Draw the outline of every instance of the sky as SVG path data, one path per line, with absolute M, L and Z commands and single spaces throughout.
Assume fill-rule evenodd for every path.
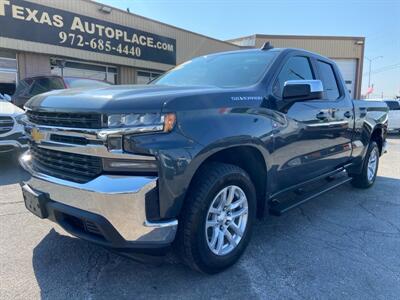
M 319 35 L 352 36 L 362 36 L 366 38 L 365 49 L 365 57 L 372 58 L 380 57 L 372 61 L 371 72 L 371 82 L 374 86 L 374 92 L 371 98 L 391 98 L 400 94 L 400 0 L 277 0 L 151 0 L 96 0 L 102 3 L 125 10 L 129 8 L 132 13 L 140 15 L 191 31 L 222 40 L 255 34 Z M 364 59 L 362 94 L 367 90 L 369 62 Z

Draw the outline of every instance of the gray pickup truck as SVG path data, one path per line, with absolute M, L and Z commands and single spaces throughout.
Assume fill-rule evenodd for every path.
M 368 188 L 375 182 L 380 156 L 385 152 L 388 108 L 384 103 L 352 100 L 335 63 L 327 58 L 299 49 L 276 49 L 266 48 L 220 53 L 197 58 L 178 66 L 147 85 L 106 87 L 96 89 L 55 91 L 36 96 L 27 103 L 26 130 L 30 137 L 30 150 L 20 158 L 20 163 L 32 176 L 21 184 L 27 209 L 39 217 L 51 219 L 75 236 L 124 253 L 141 252 L 156 254 L 175 247 L 190 267 L 206 273 L 216 273 L 234 264 L 248 245 L 255 218 L 263 216 L 265 212 L 278 215 L 350 180 L 355 187 Z

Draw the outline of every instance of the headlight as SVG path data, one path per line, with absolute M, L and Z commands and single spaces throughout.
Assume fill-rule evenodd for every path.
M 24 125 L 24 121 L 27 121 L 27 117 L 26 114 L 23 113 L 23 114 L 18 115 L 14 117 L 17 123 Z
M 137 129 L 138 132 L 155 131 L 161 131 L 168 132 L 172 130 L 174 126 L 176 118 L 175 114 L 171 113 L 165 114 L 155 113 L 151 113 L 137 114 L 131 113 L 133 114 L 118 114 L 108 115 L 107 123 L 109 128 L 114 128 L 112 129 L 121 128 L 128 128 Z

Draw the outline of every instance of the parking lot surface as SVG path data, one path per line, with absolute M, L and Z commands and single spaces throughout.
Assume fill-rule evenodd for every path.
M 257 222 L 251 243 L 239 263 L 223 273 L 211 276 L 199 274 L 187 268 L 172 254 L 156 263 L 139 263 L 112 253 L 100 247 L 73 237 L 53 223 L 38 218 L 26 211 L 18 183 L 23 175 L 15 163 L 6 157 L 0 158 L 0 299 L 32 299 L 36 298 L 53 299 L 134 299 L 170 298 L 195 299 L 206 298 L 311 299 L 338 299 L 342 298 L 363 299 L 399 299 L 400 295 L 400 137 L 391 136 L 389 140 L 389 153 L 382 157 L 378 177 L 374 186 L 367 190 L 357 190 L 347 184 L 279 217 L 269 216 Z

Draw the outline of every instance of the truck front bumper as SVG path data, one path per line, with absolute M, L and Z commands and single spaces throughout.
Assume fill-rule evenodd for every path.
M 36 172 L 31 166 L 29 151 L 20 157 L 20 165 L 32 176 L 25 182 L 21 183 L 24 193 L 45 195 L 45 200 L 41 204 L 44 211 L 43 218 L 47 218 L 57 223 L 67 231 L 76 236 L 111 248 L 123 250 L 167 248 L 175 238 L 178 220 L 167 220 L 154 223 L 146 220 L 146 213 L 145 200 L 157 186 L 157 177 L 106 175 L 102 175 L 86 183 L 77 183 L 49 176 L 45 174 Z

